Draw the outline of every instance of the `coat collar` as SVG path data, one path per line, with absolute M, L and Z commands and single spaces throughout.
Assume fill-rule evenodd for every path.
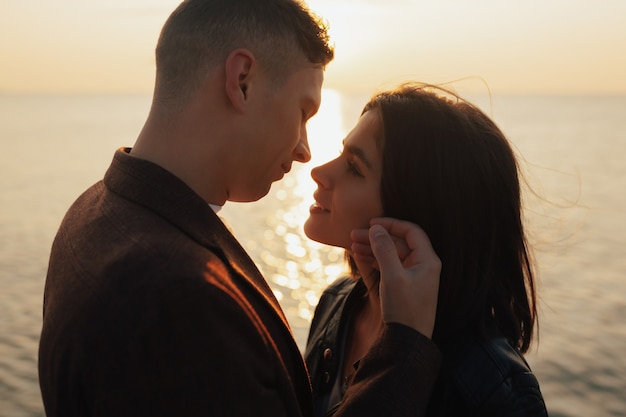
M 210 206 L 183 181 L 157 164 L 129 155 L 130 148 L 121 148 L 116 151 L 112 163 L 104 177 L 104 183 L 111 191 L 122 196 L 155 212 L 203 246 L 207 247 L 233 268 L 246 284 L 253 287 L 273 309 L 287 328 L 290 328 L 282 310 L 271 289 L 252 260 Z

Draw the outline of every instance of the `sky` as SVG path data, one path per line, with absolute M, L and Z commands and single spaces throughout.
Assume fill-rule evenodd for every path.
M 324 87 L 341 91 L 369 92 L 410 80 L 438 83 L 457 81 L 467 91 L 525 94 L 626 94 L 626 0 L 308 0 L 308 7 L 328 22 L 337 58 L 327 67 Z M 154 49 L 160 29 L 168 15 L 178 4 L 179 0 L 0 0 L 0 93 L 120 93 L 151 92 L 154 78 Z

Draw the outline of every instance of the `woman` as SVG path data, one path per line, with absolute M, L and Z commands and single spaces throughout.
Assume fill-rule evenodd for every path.
M 339 279 L 324 292 L 316 309 L 306 349 L 306 358 L 311 375 L 318 416 L 331 415 L 358 372 L 360 360 L 377 338 L 382 327 L 378 266 L 368 244 L 367 228 L 372 218 L 383 216 L 409 221 L 420 226 L 429 238 L 442 266 L 437 301 L 432 304 L 435 321 L 431 339 L 442 354 L 442 364 L 428 404 L 424 404 L 428 416 L 542 416 L 547 414 L 538 383 L 522 355 L 529 349 L 537 320 L 534 272 L 522 222 L 519 173 L 515 155 L 501 131 L 481 110 L 448 91 L 434 86 L 411 84 L 374 96 L 365 107 L 360 120 L 344 141 L 344 149 L 340 157 L 312 170 L 312 176 L 318 187 L 304 231 L 310 239 L 346 249 L 351 277 Z M 413 415 L 416 411 L 399 409 L 397 415 Z M 398 244 L 399 255 L 405 250 Z

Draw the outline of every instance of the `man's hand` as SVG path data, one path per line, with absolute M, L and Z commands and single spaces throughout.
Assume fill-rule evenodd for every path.
M 369 230 L 355 230 L 352 234 L 353 243 L 352 250 L 354 258 L 360 262 L 368 262 L 381 271 L 380 290 L 381 307 L 384 321 L 403 324 L 413 328 L 428 337 L 432 337 L 435 321 L 441 262 L 431 246 L 429 238 L 420 227 L 412 223 L 390 218 L 376 218 L 371 221 Z

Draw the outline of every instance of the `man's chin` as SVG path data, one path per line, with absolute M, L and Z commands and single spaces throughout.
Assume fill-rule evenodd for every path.
M 254 202 L 259 200 L 265 197 L 269 192 L 271 188 L 271 182 L 265 189 L 252 191 L 247 192 L 239 194 L 233 194 L 229 195 L 228 201 L 240 203 Z

